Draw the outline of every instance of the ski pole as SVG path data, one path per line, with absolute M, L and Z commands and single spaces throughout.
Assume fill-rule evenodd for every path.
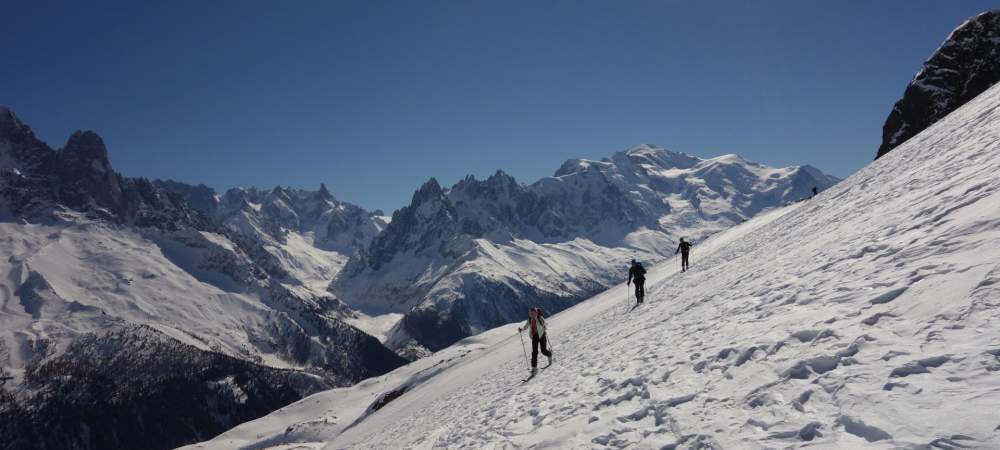
M 628 311 L 628 308 L 630 301 L 631 294 L 630 281 L 627 284 L 626 290 L 626 294 L 625 313 L 629 312 Z
M 519 336 L 521 341 L 522 347 L 522 349 L 526 363 L 526 365 L 530 366 L 524 345 L 523 338 L 520 328 L 519 329 Z

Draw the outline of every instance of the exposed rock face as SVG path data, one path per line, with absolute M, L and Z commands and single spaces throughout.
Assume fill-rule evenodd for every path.
M 279 188 L 267 193 L 236 191 L 220 200 L 209 187 L 124 177 L 113 170 L 103 140 L 93 131 L 76 131 L 60 151 L 47 146 L 7 108 L 0 108 L 0 250 L 0 277 L 13 285 L 0 291 L 0 441 L 12 448 L 168 448 L 202 439 L 281 407 L 321 388 L 346 385 L 390 371 L 406 362 L 376 339 L 343 321 L 352 312 L 334 297 L 288 270 L 300 263 L 279 246 L 290 230 L 308 232 L 326 246 L 350 249 L 367 243 L 385 224 L 363 209 L 337 202 L 323 186 L 318 193 Z M 47 262 L 43 249 L 59 254 Z
M 78 131 L 70 137 L 63 149 L 56 151 L 35 137 L 29 127 L 21 122 L 9 109 L 0 107 L 0 202 L 6 205 L 13 215 L 31 220 L 45 220 L 60 208 L 83 212 L 111 222 L 173 230 L 189 227 L 204 229 L 210 228 L 209 221 L 179 198 L 155 186 L 147 179 L 123 177 L 113 170 L 103 140 L 93 131 Z
M 124 196 L 122 192 L 121 177 L 112 170 L 107 151 L 103 141 L 97 134 L 91 131 L 77 131 L 69 139 L 52 168 L 60 182 L 59 191 L 59 202 L 70 205 L 83 205 L 91 199 L 97 204 L 111 209 L 115 216 L 121 216 L 125 208 Z
M 29 127 L 21 122 L 19 118 L 8 108 L 0 106 L 0 157 L 0 169 L 12 170 L 16 169 L 28 171 L 37 170 L 53 155 L 54 151 L 45 144 L 37 139 Z
M 386 231 L 375 239 L 368 250 L 369 257 L 365 260 L 377 271 L 383 264 L 389 263 L 395 253 L 410 251 L 427 251 L 445 255 L 456 256 L 448 247 L 446 239 L 457 234 L 460 230 L 457 214 L 450 202 L 446 199 L 444 191 L 435 178 L 431 178 L 414 193 L 411 204 L 396 211 Z
M 883 127 L 883 138 L 876 157 L 880 157 L 975 97 L 1000 80 L 1000 10 L 993 10 L 981 14 L 968 20 L 952 32 L 942 44 L 926 62 L 907 87 L 902 98 L 894 106 Z
M 214 189 L 203 184 L 193 185 L 188 184 L 171 180 L 154 180 L 153 184 L 164 189 L 169 192 L 172 192 L 180 196 L 193 208 L 206 214 L 214 210 L 218 204 L 218 200 Z

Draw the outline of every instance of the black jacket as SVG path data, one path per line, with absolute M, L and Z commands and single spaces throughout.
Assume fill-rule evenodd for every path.
M 634 263 L 629 270 L 628 282 L 631 283 L 632 280 L 635 279 L 637 283 L 644 282 L 646 271 L 640 263 Z

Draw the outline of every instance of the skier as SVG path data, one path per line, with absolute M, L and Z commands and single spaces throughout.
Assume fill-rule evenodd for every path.
M 814 197 L 818 194 L 818 190 L 817 187 L 814 186 L 812 189 L 812 197 Z
M 631 267 L 629 268 L 627 285 L 631 283 L 634 279 L 636 286 L 635 296 L 637 300 L 637 304 L 643 303 L 644 299 L 644 284 L 646 271 L 642 265 L 642 264 L 633 259 L 631 261 Z
M 531 367 L 531 375 L 534 376 L 537 371 L 537 359 L 540 345 L 541 349 L 541 353 L 548 358 L 548 364 L 551 364 L 553 360 L 552 352 L 547 348 L 547 343 L 546 326 L 544 318 L 544 310 L 539 307 L 533 307 L 528 309 L 528 319 L 524 327 L 518 327 L 519 333 L 525 329 L 530 330 L 530 335 L 532 344 Z
M 675 253 L 676 255 L 679 251 L 682 257 L 682 272 L 686 271 L 689 267 L 689 255 L 692 243 L 688 242 L 682 237 Z

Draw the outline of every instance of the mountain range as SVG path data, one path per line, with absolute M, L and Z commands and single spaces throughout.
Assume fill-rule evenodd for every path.
M 365 449 L 400 448 L 775 449 L 919 449 L 1000 448 L 1000 376 L 1000 251 L 1000 118 L 1000 86 L 994 86 L 881 158 L 812 199 L 765 212 L 700 242 L 692 270 L 682 273 L 677 265 L 659 265 L 648 272 L 646 301 L 629 307 L 620 301 L 630 288 L 623 283 L 548 318 L 548 332 L 555 360 L 531 377 L 516 323 L 491 329 L 375 379 L 346 388 L 328 390 L 186 449 L 305 448 Z
M 482 181 L 470 176 L 447 188 L 432 177 L 392 217 L 339 200 L 327 190 L 233 188 L 221 193 L 208 186 L 124 176 L 115 171 L 99 134 L 78 130 L 60 149 L 48 146 L 8 108 L 0 108 L 0 441 L 7 448 L 167 448 L 206 439 L 322 390 L 333 389 L 222 436 L 208 447 L 338 441 L 345 447 L 434 443 L 482 447 L 484 435 L 518 446 L 540 436 L 558 443 L 564 436 L 587 436 L 580 446 L 631 445 L 689 449 L 767 440 L 780 447 L 809 441 L 848 447 L 878 442 L 913 448 L 995 444 L 995 425 L 976 415 L 927 413 L 947 405 L 988 409 L 997 353 L 988 322 L 997 262 L 988 258 L 994 220 L 966 207 L 995 203 L 996 185 L 986 175 L 995 162 L 997 83 L 1000 78 L 1000 12 L 988 11 L 958 26 L 924 64 L 887 117 L 877 161 L 844 183 L 810 166 L 774 168 L 729 155 L 705 159 L 644 144 L 600 160 L 570 159 L 548 177 L 525 184 L 500 171 Z M 571 396 L 563 378 L 498 407 L 511 388 L 478 380 L 509 380 L 517 354 L 508 323 L 521 320 L 527 307 L 538 305 L 560 318 L 553 321 L 557 355 L 566 346 L 601 357 L 566 361 L 583 396 Z M 628 323 L 616 306 L 631 295 L 619 286 L 631 258 L 649 265 L 652 314 Z M 668 263 L 680 236 L 694 241 L 693 274 L 678 276 Z M 575 407 L 558 411 L 535 407 L 537 393 L 568 395 Z M 663 341 L 686 349 L 683 358 L 658 349 Z M 961 290 L 967 303 L 938 300 Z M 468 436 L 452 426 L 470 417 L 463 429 L 480 430 Z M 463 394 L 480 392 L 483 406 Z M 801 202 L 830 187 L 817 201 Z M 466 365 L 476 351 L 488 355 Z
M 412 202 L 389 217 L 336 199 L 322 184 L 316 192 L 279 186 L 272 189 L 235 188 L 219 193 L 208 186 L 122 176 L 113 169 L 103 140 L 94 131 L 75 132 L 61 149 L 49 148 L 7 107 L 0 111 L 0 226 L 4 229 L 0 321 L 3 325 L 1 361 L 7 383 L 1 414 L 9 436 L 24 436 L 57 429 L 41 447 L 167 446 L 205 438 L 323 388 L 350 385 L 441 349 L 462 338 L 520 318 L 526 306 L 539 305 L 555 313 L 618 282 L 631 257 L 653 264 L 668 258 L 679 235 L 699 240 L 770 208 L 797 201 L 838 181 L 809 166 L 774 169 L 730 154 L 708 160 L 643 144 L 600 161 L 577 159 L 567 161 L 551 176 L 527 185 L 500 171 L 483 181 L 469 177 L 446 189 L 432 178 L 415 192 Z M 83 429 L 131 429 L 97 439 Z M 111 411 L 119 407 L 123 414 L 78 416 L 80 409 Z M 127 373 L 130 383 L 105 383 Z M 166 407 L 176 420 L 160 416 Z M 52 393 L 74 391 L 66 398 Z M 86 365 L 80 356 L 94 356 Z
M 409 205 L 395 212 L 385 230 L 346 263 L 343 273 L 331 283 L 330 291 L 353 308 L 372 314 L 399 313 L 404 315 L 387 334 L 386 344 L 408 357 L 425 356 L 470 335 L 520 319 L 529 306 L 540 306 L 554 313 L 623 280 L 631 258 L 655 265 L 675 253 L 677 238 L 684 236 L 696 242 L 765 210 L 812 196 L 812 188 L 826 189 L 839 180 L 808 166 L 775 169 L 731 155 L 705 159 L 644 144 L 601 160 L 572 159 L 565 163 L 551 176 L 527 185 L 500 171 L 484 180 L 467 177 L 446 190 L 433 178 L 416 191 Z

